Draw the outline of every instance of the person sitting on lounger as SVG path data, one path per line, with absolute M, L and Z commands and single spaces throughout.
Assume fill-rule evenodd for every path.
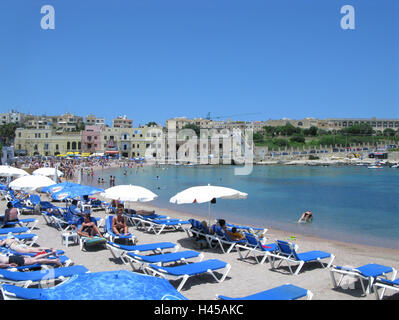
M 245 237 L 242 233 L 238 232 L 236 227 L 233 227 L 230 233 L 227 229 L 227 231 L 229 235 L 232 240 L 243 240 Z
M 310 210 L 305 212 L 304 212 L 301 217 L 298 221 L 298 223 L 303 222 L 301 221 L 307 222 L 311 222 L 313 220 L 313 216 L 311 211 Z
M 223 219 L 219 219 L 218 222 L 219 226 L 226 232 L 231 239 L 236 241 L 237 240 L 241 240 L 245 237 L 242 234 L 238 233 L 236 228 L 232 228 L 235 229 L 235 232 L 229 231 L 226 226 L 226 221 Z
M 47 251 L 52 252 L 56 257 L 57 255 L 57 251 L 52 248 L 42 247 L 31 247 L 26 245 L 22 243 L 17 239 L 11 235 L 11 237 L 7 237 L 6 239 L 2 240 L 0 240 L 0 247 L 5 247 L 12 250 L 22 254 L 27 253 L 33 253 L 40 254 Z
M 118 207 L 116 214 L 116 215 L 112 220 L 112 228 L 113 232 L 117 235 L 128 234 L 128 228 L 126 219 L 123 215 L 124 210 L 123 207 Z
M 52 252 L 41 255 L 35 256 L 36 257 L 31 257 L 19 255 L 4 256 L 0 255 L 0 268 L 5 268 L 23 266 L 27 265 L 42 264 L 54 264 L 59 266 L 63 265 L 62 264 L 58 258 L 54 259 L 47 258 L 54 253 Z
M 78 224 L 80 217 L 81 219 L 82 212 L 77 206 L 77 200 L 74 199 L 68 209 L 66 213 L 65 219 L 71 224 L 74 225 Z
M 14 208 L 12 203 L 10 202 L 7 203 L 7 208 L 5 211 L 5 213 L 3 221 L 2 221 L 4 226 L 5 226 L 7 222 L 14 222 L 19 220 L 18 217 L 18 210 L 15 208 Z
M 77 230 L 78 235 L 85 237 L 89 237 L 92 238 L 95 236 L 103 237 L 95 222 L 93 221 L 92 221 L 90 213 L 84 213 L 83 215 L 83 219 L 84 219 L 81 225 L 80 229 Z

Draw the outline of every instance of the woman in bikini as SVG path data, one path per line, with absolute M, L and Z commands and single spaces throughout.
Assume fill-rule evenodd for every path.
M 123 212 L 123 207 L 118 207 L 118 209 L 116 215 L 112 220 L 112 228 L 113 232 L 117 235 L 125 234 L 125 235 L 129 233 L 128 230 L 127 221 L 126 223 L 126 218 L 122 215 L 124 211 Z
M 11 237 L 12 238 L 7 238 L 3 240 L 0 240 L 0 247 L 5 247 L 12 250 L 22 254 L 27 253 L 34 253 L 38 254 L 45 253 L 49 252 L 57 256 L 57 252 L 56 250 L 52 248 L 42 247 L 30 247 L 20 242 L 18 239 Z

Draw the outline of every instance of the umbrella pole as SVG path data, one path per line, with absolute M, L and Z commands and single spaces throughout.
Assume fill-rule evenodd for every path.
M 211 227 L 210 222 L 211 217 L 210 212 L 210 204 L 211 204 L 209 200 L 208 205 L 208 228 L 210 228 Z

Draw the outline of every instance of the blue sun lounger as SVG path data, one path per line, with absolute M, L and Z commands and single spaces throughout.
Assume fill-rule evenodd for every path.
M 254 235 L 250 233 L 244 233 L 247 242 L 243 244 L 237 244 L 236 247 L 241 261 L 242 260 L 246 260 L 251 253 L 252 253 L 257 263 L 262 264 L 264 263 L 266 259 L 270 257 L 269 253 L 277 253 L 279 249 L 276 243 L 264 244 L 261 242 L 259 238 Z M 248 251 L 244 256 L 242 251 Z M 258 258 L 261 254 L 262 258 L 260 261 Z
M 11 227 L 9 228 L 0 228 L 0 235 L 5 235 L 9 233 L 14 234 L 19 234 L 26 233 L 32 231 L 29 228 L 25 227 Z
M 330 267 L 335 257 L 335 256 L 329 253 L 322 251 L 311 251 L 300 253 L 296 253 L 297 246 L 290 242 L 281 240 L 277 240 L 276 243 L 279 249 L 277 253 L 268 253 L 273 258 L 269 260 L 271 264 L 272 268 L 274 268 L 274 262 L 275 258 L 280 259 L 280 261 L 277 267 L 278 268 L 283 261 L 287 262 L 290 272 L 295 275 L 298 275 L 304 264 L 306 263 L 318 261 L 324 268 L 324 266 L 321 260 L 329 258 L 326 268 Z M 294 273 L 291 267 L 291 263 L 299 264 L 295 272 Z
M 5 283 L 17 285 L 27 287 L 34 283 L 39 283 L 39 286 L 42 281 L 55 280 L 61 280 L 74 275 L 88 272 L 88 269 L 83 266 L 79 265 L 74 265 L 76 266 L 62 267 L 37 271 L 26 271 L 22 272 L 20 271 L 15 272 L 15 271 L 4 270 L 0 269 L 0 283 Z
M 190 219 L 188 220 L 191 224 L 191 227 L 189 228 L 185 228 L 185 230 L 187 234 L 188 237 L 193 237 L 197 239 L 204 238 L 202 239 L 206 239 L 206 236 L 210 234 L 207 228 L 203 223 L 198 220 L 194 219 Z
M 383 299 L 386 289 L 394 290 L 395 291 L 399 292 L 399 278 L 395 280 L 389 280 L 381 278 L 377 278 L 373 286 L 377 301 Z M 381 295 L 379 295 L 378 290 L 379 288 L 383 288 Z
M 124 216 L 127 218 L 130 223 L 131 224 L 137 227 L 145 227 L 145 221 L 150 220 L 150 221 L 160 219 L 169 219 L 169 217 L 164 215 L 160 215 L 155 213 L 148 215 L 141 215 L 133 213 L 125 212 L 124 211 Z
M 218 282 L 222 282 L 226 277 L 231 267 L 231 265 L 225 262 L 215 259 L 210 259 L 204 261 L 188 264 L 176 266 L 167 267 L 159 266 L 154 264 L 150 264 L 144 268 L 145 270 L 153 275 L 157 275 L 166 279 L 171 280 L 177 280 L 182 279 L 176 291 L 180 291 L 186 282 L 190 277 L 208 273 L 212 275 L 214 279 Z M 224 269 L 224 272 L 220 278 L 215 275 L 214 271 Z
M 170 249 L 174 249 L 175 253 L 179 249 L 179 245 L 171 242 L 162 242 L 146 244 L 138 245 L 126 245 L 118 244 L 108 241 L 106 244 L 107 248 L 111 251 L 111 253 L 115 259 L 121 259 L 123 263 L 127 264 L 128 263 L 124 258 L 127 252 L 138 253 L 151 251 L 155 253 L 163 253 L 164 250 Z
M 342 266 L 332 266 L 330 270 L 330 274 L 333 285 L 334 288 L 340 285 L 345 276 L 349 276 L 359 280 L 364 294 L 368 294 L 371 292 L 372 286 L 375 281 L 378 277 L 386 277 L 387 274 L 392 273 L 392 281 L 396 276 L 397 270 L 391 267 L 381 265 L 371 263 L 373 264 L 367 264 L 357 268 L 354 268 Z M 334 274 L 337 273 L 341 275 L 341 276 L 337 284 Z M 369 282 L 366 289 L 364 286 L 363 279 Z
M 105 235 L 111 242 L 115 242 L 115 240 L 123 240 L 128 241 L 133 244 L 135 244 L 137 241 L 136 237 L 132 234 L 130 233 L 126 234 L 118 235 L 114 233 L 112 227 L 112 223 L 114 216 L 111 215 L 107 217 L 106 220 L 104 228 Z
M 162 266 L 166 263 L 175 262 L 183 262 L 187 263 L 186 261 L 194 258 L 198 258 L 198 262 L 202 261 L 204 257 L 202 253 L 196 251 L 190 250 L 186 250 L 184 251 L 152 255 L 140 255 L 136 253 L 131 252 L 127 252 L 126 255 L 133 270 L 136 270 L 134 263 L 139 263 L 139 269 L 144 270 L 144 266 L 147 264 L 154 264 Z
M 156 235 L 158 235 L 162 233 L 165 229 L 180 230 L 184 230 L 183 225 L 188 224 L 189 224 L 189 222 L 185 220 L 175 219 L 155 219 L 151 220 L 149 219 L 145 219 L 147 220 L 143 220 L 144 225 L 148 225 L 147 228 L 147 232 L 153 231 Z
M 290 284 L 286 284 L 281 286 L 280 286 L 254 294 L 242 297 L 234 298 L 222 295 L 217 295 L 217 298 L 221 300 L 295 300 L 300 299 L 305 297 L 309 300 L 311 300 L 313 296 L 312 291 Z
M 43 289 L 29 288 L 22 288 L 6 284 L 2 285 L 2 293 L 5 300 L 16 299 L 47 300 L 188 300 L 182 295 L 166 280 L 124 270 L 119 271 L 94 272 L 92 273 L 80 274 L 57 286 L 52 288 Z
M 35 234 L 30 233 L 26 233 L 24 234 L 18 234 L 12 235 L 13 237 L 24 242 L 30 241 L 29 247 L 36 243 L 38 236 Z M 4 236 L 0 236 L 0 240 L 4 240 L 7 239 L 8 236 L 6 235 Z

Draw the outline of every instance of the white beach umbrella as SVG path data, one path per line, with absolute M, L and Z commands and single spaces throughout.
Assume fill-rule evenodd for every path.
M 210 224 L 210 204 L 217 199 L 246 199 L 248 195 L 247 193 L 244 193 L 237 190 L 225 187 L 206 185 L 208 186 L 198 186 L 189 188 L 182 191 L 170 199 L 170 202 L 176 204 L 201 203 L 208 202 L 208 213 L 209 219 L 208 223 Z
M 26 171 L 21 169 L 5 165 L 0 165 L 0 176 L 7 177 L 13 177 L 11 176 L 17 177 L 29 175 Z
M 107 189 L 100 195 L 105 198 L 109 199 L 130 202 L 146 202 L 151 201 L 158 197 L 158 196 L 151 191 L 143 187 L 132 185 L 119 185 Z
M 9 187 L 14 190 L 22 190 L 26 192 L 32 192 L 39 188 L 50 186 L 55 184 L 55 182 L 51 179 L 45 176 L 35 175 L 37 176 L 31 175 L 27 175 L 29 176 L 24 176 L 16 179 L 10 183 Z
M 42 167 L 44 168 L 40 168 L 32 172 L 32 175 L 50 176 L 61 176 L 64 174 L 59 170 L 56 169 L 58 168 Z

